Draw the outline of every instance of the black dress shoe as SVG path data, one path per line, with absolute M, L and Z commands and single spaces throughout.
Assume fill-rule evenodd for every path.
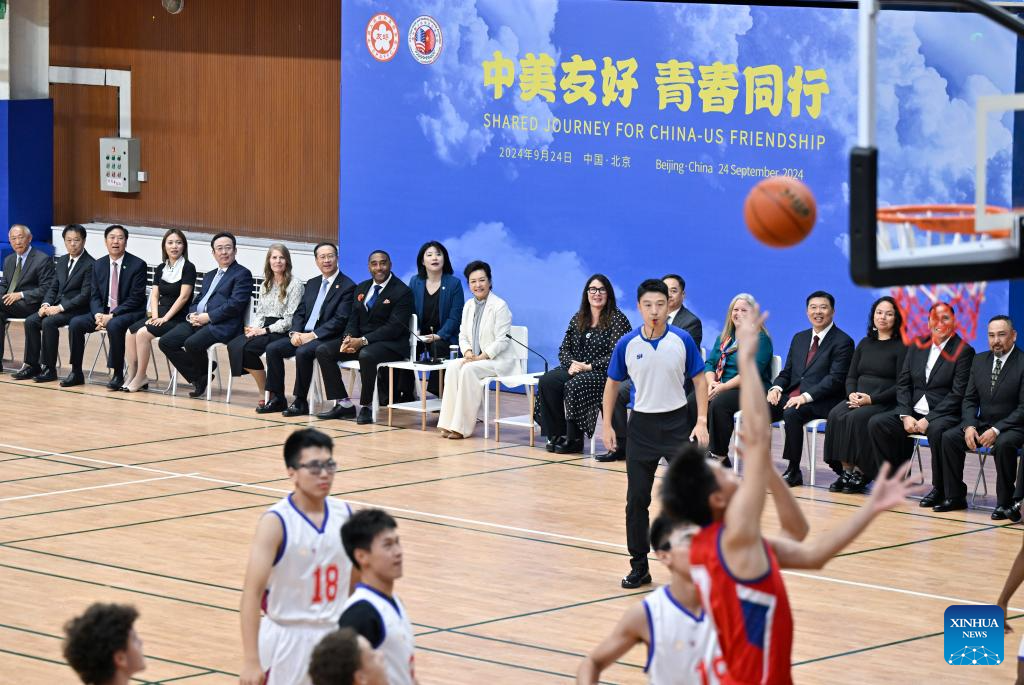
M 309 409 L 308 404 L 304 401 L 295 401 L 283 411 L 283 416 L 288 417 L 303 416 L 309 414 Z
M 941 496 L 943 495 L 934 488 L 920 500 L 919 505 L 921 507 L 932 507 L 942 502 L 944 498 Z
M 720 463 L 722 468 L 731 469 L 733 465 L 730 458 L 728 456 L 724 456 Z
M 646 584 L 650 584 L 652 580 L 649 569 L 645 567 L 631 569 L 630 573 L 621 580 L 621 587 L 625 589 L 634 589 Z
M 1015 523 L 1020 522 L 1022 517 L 1020 511 L 1022 503 L 1018 502 L 1008 508 L 1007 513 L 1007 517 L 1011 522 Z
M 854 474 L 845 471 L 838 476 L 838 478 L 828 488 L 829 492 L 843 492 L 845 488 Z
M 339 419 L 352 419 L 356 417 L 357 411 L 355 405 L 345 406 L 337 404 L 329 410 L 316 414 L 317 418 L 322 420 Z
M 953 511 L 964 510 L 968 509 L 966 498 L 962 497 L 957 498 L 945 499 L 939 504 L 933 506 L 933 511 L 940 513 Z
M 554 452 L 558 454 L 574 454 L 583 452 L 584 440 L 581 438 L 570 440 L 566 438 L 555 445 Z
M 562 436 L 549 436 L 545 444 L 546 451 L 550 452 L 554 452 L 556 445 L 565 438 Z
M 40 374 L 41 370 L 38 366 L 28 366 L 24 366 L 12 375 L 12 380 L 26 380 L 32 378 Z
M 256 412 L 260 414 L 264 414 L 282 412 L 286 409 L 288 405 L 283 398 L 276 396 L 264 405 L 257 408 Z
M 106 385 L 107 389 L 113 391 L 118 391 L 124 384 L 124 378 L 122 374 L 115 374 Z
M 60 387 L 71 387 L 80 385 L 84 385 L 85 381 L 83 373 L 79 371 L 73 371 L 60 381 Z
M 195 384 L 193 390 L 189 393 L 189 397 L 195 399 L 202 398 L 206 394 L 207 386 L 204 382 L 203 384 Z
M 1009 513 L 1012 507 L 997 506 L 993 511 L 990 517 L 992 521 L 993 520 L 1007 520 L 1009 517 Z
M 851 475 L 843 489 L 842 492 L 846 494 L 861 494 L 865 493 L 870 482 L 862 473 L 857 472 Z
M 625 460 L 625 454 L 617 451 L 608 451 L 604 454 L 594 456 L 595 461 L 603 463 Z
M 793 469 L 785 471 L 782 477 L 786 484 L 791 487 L 795 487 L 803 485 L 803 480 L 801 471 L 798 469 Z
M 52 382 L 58 379 L 56 372 L 52 369 L 47 368 L 38 375 L 32 380 L 37 383 Z
M 361 425 L 370 424 L 374 423 L 371 407 L 362 407 L 359 411 L 356 419 L 356 423 Z

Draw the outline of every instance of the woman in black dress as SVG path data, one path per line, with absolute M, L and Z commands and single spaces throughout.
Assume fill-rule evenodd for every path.
M 876 414 L 893 409 L 896 403 L 896 382 L 907 352 L 900 335 L 902 316 L 893 298 L 885 296 L 875 301 L 871 309 L 867 336 L 858 343 L 852 359 L 846 382 L 847 400 L 836 405 L 828 416 L 824 447 L 824 459 L 840 476 L 829 488 L 830 492 L 863 493 L 877 474 L 877 465 L 881 460 L 875 458 L 867 427 L 869 419 Z
M 594 434 L 603 394 L 611 354 L 618 340 L 633 328 L 626 316 L 617 308 L 613 289 L 607 277 L 602 274 L 594 274 L 587 282 L 582 294 L 580 309 L 571 318 L 559 351 L 560 366 L 539 377 L 539 394 L 535 414 L 547 439 L 546 450 L 562 454 L 579 453 L 583 451 L 583 437 Z
M 147 315 L 130 326 L 126 337 L 126 357 L 129 367 L 126 378 L 130 379 L 120 390 L 134 392 L 148 389 L 147 369 L 151 358 L 151 341 L 171 330 L 186 318 L 196 281 L 196 268 L 188 259 L 187 241 L 182 231 L 173 227 L 164 234 L 162 242 L 162 263 L 155 268 Z

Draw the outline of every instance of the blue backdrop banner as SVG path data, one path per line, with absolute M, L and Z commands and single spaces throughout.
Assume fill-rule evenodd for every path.
M 621 308 L 636 324 L 635 288 L 643 279 L 676 272 L 686 278 L 687 306 L 703 319 L 707 347 L 721 328 L 727 305 L 734 294 L 749 291 L 772 313 L 769 328 L 782 355 L 792 334 L 807 326 L 803 299 L 812 290 L 825 289 L 837 296 L 837 322 L 857 340 L 864 335 L 870 302 L 882 292 L 856 288 L 848 278 L 847 156 L 856 136 L 856 13 L 851 10 L 631 2 L 616 0 L 440 0 L 418 2 L 363 0 L 343 3 L 339 215 L 343 268 L 358 281 L 367 277 L 365 256 L 375 247 L 390 250 L 398 276 L 412 276 L 418 246 L 433 238 L 446 244 L 457 272 L 473 258 L 492 264 L 495 291 L 509 302 L 516 323 L 530 326 L 530 341 L 552 357 L 591 272 L 607 273 L 615 286 Z M 976 16 L 941 13 L 886 12 L 879 23 L 880 204 L 973 202 L 974 103 L 982 95 L 1013 92 L 1016 45 L 1013 37 Z M 743 199 L 758 179 L 777 174 L 799 177 L 817 197 L 818 225 L 800 246 L 781 250 L 760 245 L 743 225 Z M 989 201 L 1009 204 L 1012 116 L 990 123 Z M 990 283 L 980 317 L 1007 311 L 1007 285 Z

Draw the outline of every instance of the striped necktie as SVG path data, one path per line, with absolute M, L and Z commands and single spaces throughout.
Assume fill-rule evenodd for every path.
M 995 364 L 991 374 L 991 389 L 993 389 L 997 383 L 1001 370 L 1002 366 L 1002 361 L 999 357 L 995 360 Z

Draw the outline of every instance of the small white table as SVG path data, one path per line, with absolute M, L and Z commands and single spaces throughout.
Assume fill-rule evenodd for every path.
M 500 426 L 505 425 L 521 427 L 527 427 L 529 431 L 529 443 L 532 448 L 535 442 L 535 423 L 534 419 L 535 401 L 535 389 L 539 382 L 539 377 L 543 373 L 528 373 L 515 375 L 503 376 L 487 380 L 495 382 L 495 441 L 500 441 Z M 501 418 L 500 413 L 501 391 L 502 385 L 513 387 L 525 386 L 529 400 L 529 414 Z
M 388 416 L 388 426 L 392 427 L 392 410 L 409 411 L 421 414 L 421 430 L 426 430 L 426 418 L 429 413 L 440 411 L 441 405 L 441 398 L 427 399 L 427 386 L 428 372 L 439 372 L 439 392 L 443 392 L 445 370 L 452 360 L 446 360 L 441 364 L 428 364 L 415 361 L 406 361 L 390 362 L 380 365 L 388 368 L 389 393 Z M 395 369 L 412 371 L 421 374 L 420 400 L 398 403 L 394 403 L 394 384 L 393 373 Z

